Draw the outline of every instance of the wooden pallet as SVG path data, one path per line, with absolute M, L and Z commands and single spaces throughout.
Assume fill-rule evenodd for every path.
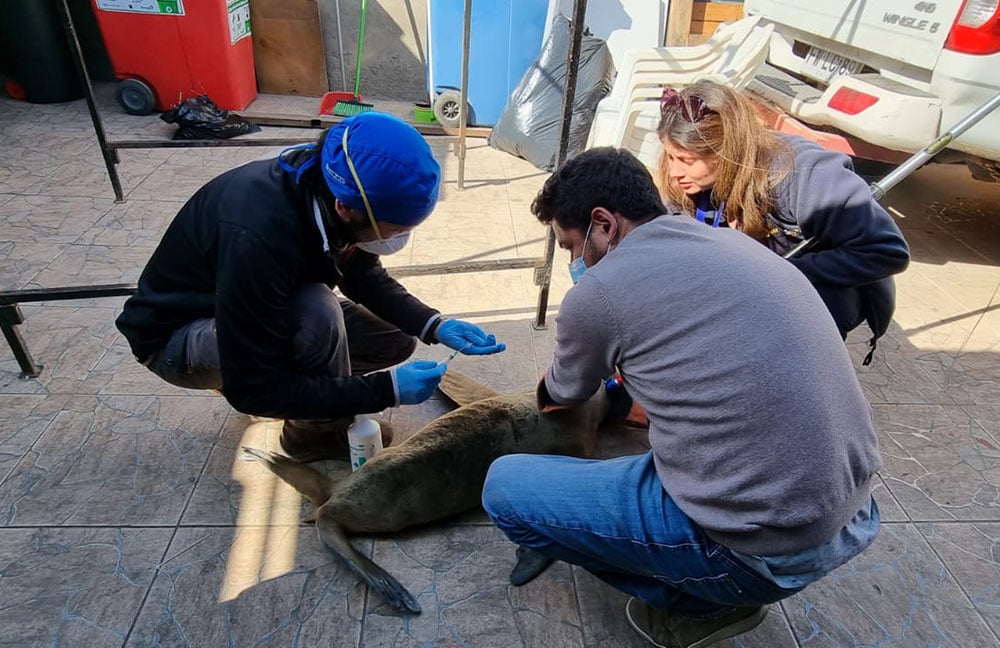
M 738 20 L 744 16 L 742 3 L 730 2 L 711 2 L 691 0 L 670 0 L 665 42 L 666 46 L 683 46 L 699 44 L 707 40 L 721 23 Z

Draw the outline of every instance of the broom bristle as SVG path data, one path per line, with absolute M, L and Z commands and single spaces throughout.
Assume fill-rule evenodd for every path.
M 374 110 L 373 104 L 368 104 L 352 100 L 337 102 L 333 110 L 333 114 L 337 116 L 352 116 Z

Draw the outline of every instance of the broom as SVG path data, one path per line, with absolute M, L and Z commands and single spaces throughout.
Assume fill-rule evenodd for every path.
M 373 105 L 362 102 L 359 94 L 363 44 L 365 29 L 365 25 L 367 0 L 362 0 L 357 57 L 357 61 L 353 99 L 338 101 L 333 108 L 333 114 L 337 116 L 351 116 L 370 111 L 374 109 Z

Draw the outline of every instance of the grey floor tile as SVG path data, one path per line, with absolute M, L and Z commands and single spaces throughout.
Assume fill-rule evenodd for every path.
M 992 443 L 991 441 L 1000 442 L 1000 405 L 987 406 L 983 406 L 963 406 L 963 410 L 971 417 L 974 422 L 982 431 L 983 435 L 977 438 L 979 443 L 986 443 L 988 448 L 997 449 L 1000 443 Z
M 920 531 L 996 635 L 1000 636 L 1000 523 L 939 523 L 918 525 Z
M 357 646 L 364 606 L 364 586 L 317 543 L 315 536 L 306 527 L 249 526 L 237 528 L 184 528 L 178 529 L 126 645 L 133 646 L 258 646 L 317 648 Z
M 905 522 L 910 521 L 908 517 L 900 504 L 886 484 L 883 478 L 879 474 L 872 489 L 872 495 L 878 504 L 881 522 Z
M 781 604 L 799 643 L 803 648 L 873 646 L 908 648 L 931 646 L 958 648 L 997 646 L 997 638 L 972 606 L 956 582 L 915 527 L 911 524 L 885 524 L 872 547 L 855 559 Z
M 0 530 L 0 645 L 26 648 L 59 646 L 118 647 L 122 645 L 153 578 L 155 567 L 167 545 L 173 529 L 109 528 L 83 529 L 22 528 Z
M 208 181 L 225 172 L 251 161 L 274 157 L 281 151 L 282 147 L 220 147 L 216 148 L 196 148 L 173 151 L 169 158 L 152 172 L 126 186 L 127 200 L 185 202 Z
M 77 156 L 75 160 L 62 156 L 59 164 L 50 170 L 50 172 L 23 190 L 23 194 L 31 194 L 45 196 L 61 196 L 114 198 L 113 186 L 102 158 L 94 143 L 87 143 L 89 150 L 85 155 Z M 119 180 L 126 192 L 128 187 L 136 185 L 153 173 L 157 165 L 151 164 L 133 163 L 128 165 L 117 164 Z
M 984 257 L 994 263 L 1000 260 L 1000 247 L 998 243 L 996 219 L 992 217 L 996 212 L 996 200 L 990 200 L 989 195 L 997 196 L 995 186 L 986 191 L 972 191 L 966 170 L 960 166 L 933 165 L 915 173 L 906 185 L 906 191 L 897 191 L 895 196 L 890 193 L 886 202 L 891 206 L 918 205 L 919 209 L 906 209 L 906 232 L 909 240 L 917 232 L 931 232 L 945 241 L 938 249 L 929 249 L 911 244 L 914 258 L 927 262 L 942 263 L 966 259 L 958 255 L 963 252 L 969 260 Z
M 44 288 L 96 284 L 135 283 L 152 252 L 152 248 L 72 244 L 63 247 L 62 252 L 40 271 L 26 287 L 35 288 Z
M 0 186 L 8 193 L 22 194 L 50 176 L 53 168 L 61 162 L 57 151 L 48 150 L 48 148 L 38 149 L 31 147 L 26 140 L 17 140 L 5 138 L 4 154 L 0 159 Z
M 314 509 L 302 496 L 259 463 L 242 459 L 242 448 L 247 447 L 280 453 L 278 439 L 282 424 L 281 420 L 259 419 L 231 411 L 196 487 L 182 521 L 186 525 L 204 525 L 223 524 L 294 525 Z M 331 476 L 351 471 L 347 462 L 329 461 L 312 464 L 317 470 L 326 470 Z M 315 533 L 310 530 L 310 535 L 316 539 Z
M 24 288 L 47 266 L 62 252 L 63 248 L 60 244 L 44 242 L 8 240 L 0 240 L 0 290 L 16 290 Z
M 938 389 L 952 399 L 955 403 L 970 405 L 1000 405 L 1000 365 L 995 352 L 965 352 L 949 358 L 945 361 L 935 362 L 928 368 L 928 372 L 938 384 Z M 1000 332 L 993 329 L 992 333 L 995 340 L 1000 340 Z
M 169 224 L 183 205 L 183 202 L 157 201 L 149 201 L 129 198 L 126 202 L 112 205 L 97 221 L 81 231 L 79 238 L 75 240 L 76 244 L 136 248 L 148 250 L 147 257 L 151 255 Z
M 884 463 L 881 476 L 910 518 L 915 521 L 958 520 L 1000 520 L 1000 475 L 1000 443 L 982 429 L 962 407 L 930 405 L 881 405 L 874 408 L 876 424 Z
M 952 354 L 940 352 L 925 352 L 912 348 L 894 323 L 886 335 L 880 339 L 871 364 L 867 366 L 862 365 L 863 358 L 869 351 L 868 341 L 871 335 L 870 330 L 864 325 L 852 331 L 848 338 L 848 348 L 865 395 L 872 404 L 955 404 L 954 396 L 942 389 L 933 374 L 939 370 L 940 364 L 950 362 Z
M 120 336 L 113 326 L 119 309 L 104 307 L 82 307 L 72 300 L 48 305 L 31 304 L 21 306 L 26 322 L 19 327 L 27 347 L 37 364 L 43 365 L 42 372 L 37 378 L 26 380 L 19 379 L 20 371 L 12 353 L 6 346 L 0 348 L 0 393 L 27 393 L 96 394 L 110 379 L 109 375 L 94 371 L 104 356 Z
M 630 627 L 626 619 L 624 610 L 628 595 L 606 584 L 582 568 L 575 566 L 572 569 L 579 602 L 580 615 L 584 636 L 584 645 L 590 648 L 646 648 L 649 644 Z
M 3 481 L 60 411 L 63 399 L 46 398 L 42 395 L 0 395 L 0 484 Z
M 229 408 L 215 399 L 174 397 L 110 397 L 78 396 L 66 398 L 58 415 L 0 486 L 0 525 L 173 525 L 178 522 Z
M 113 206 L 113 198 L 93 198 L 59 197 L 28 195 L 18 195 L 0 205 L 0 221 L 5 224 L 4 238 L 11 240 L 65 245 L 73 242 L 84 232 L 98 222 Z
M 514 562 L 514 547 L 496 528 L 483 526 L 455 526 L 442 529 L 430 529 L 376 541 L 373 559 L 401 582 L 416 597 L 424 611 L 417 617 L 399 615 L 375 595 L 369 594 L 368 609 L 362 640 L 365 646 L 467 646 L 507 648 L 512 647 L 581 646 L 583 640 L 570 570 L 566 565 L 554 566 L 533 582 L 521 588 L 512 587 L 507 579 Z

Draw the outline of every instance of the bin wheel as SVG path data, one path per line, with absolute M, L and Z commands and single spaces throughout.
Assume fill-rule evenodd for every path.
M 433 109 L 435 117 L 440 124 L 446 127 L 456 128 L 460 126 L 460 117 L 461 93 L 457 91 L 447 91 L 438 95 L 434 102 Z M 468 110 L 468 104 L 466 104 L 467 110 L 467 124 L 472 122 L 471 110 Z
M 126 113 L 134 115 L 147 115 L 153 113 L 155 106 L 155 96 L 151 88 L 141 80 L 135 79 L 125 79 L 118 84 L 115 95 L 118 102 Z

